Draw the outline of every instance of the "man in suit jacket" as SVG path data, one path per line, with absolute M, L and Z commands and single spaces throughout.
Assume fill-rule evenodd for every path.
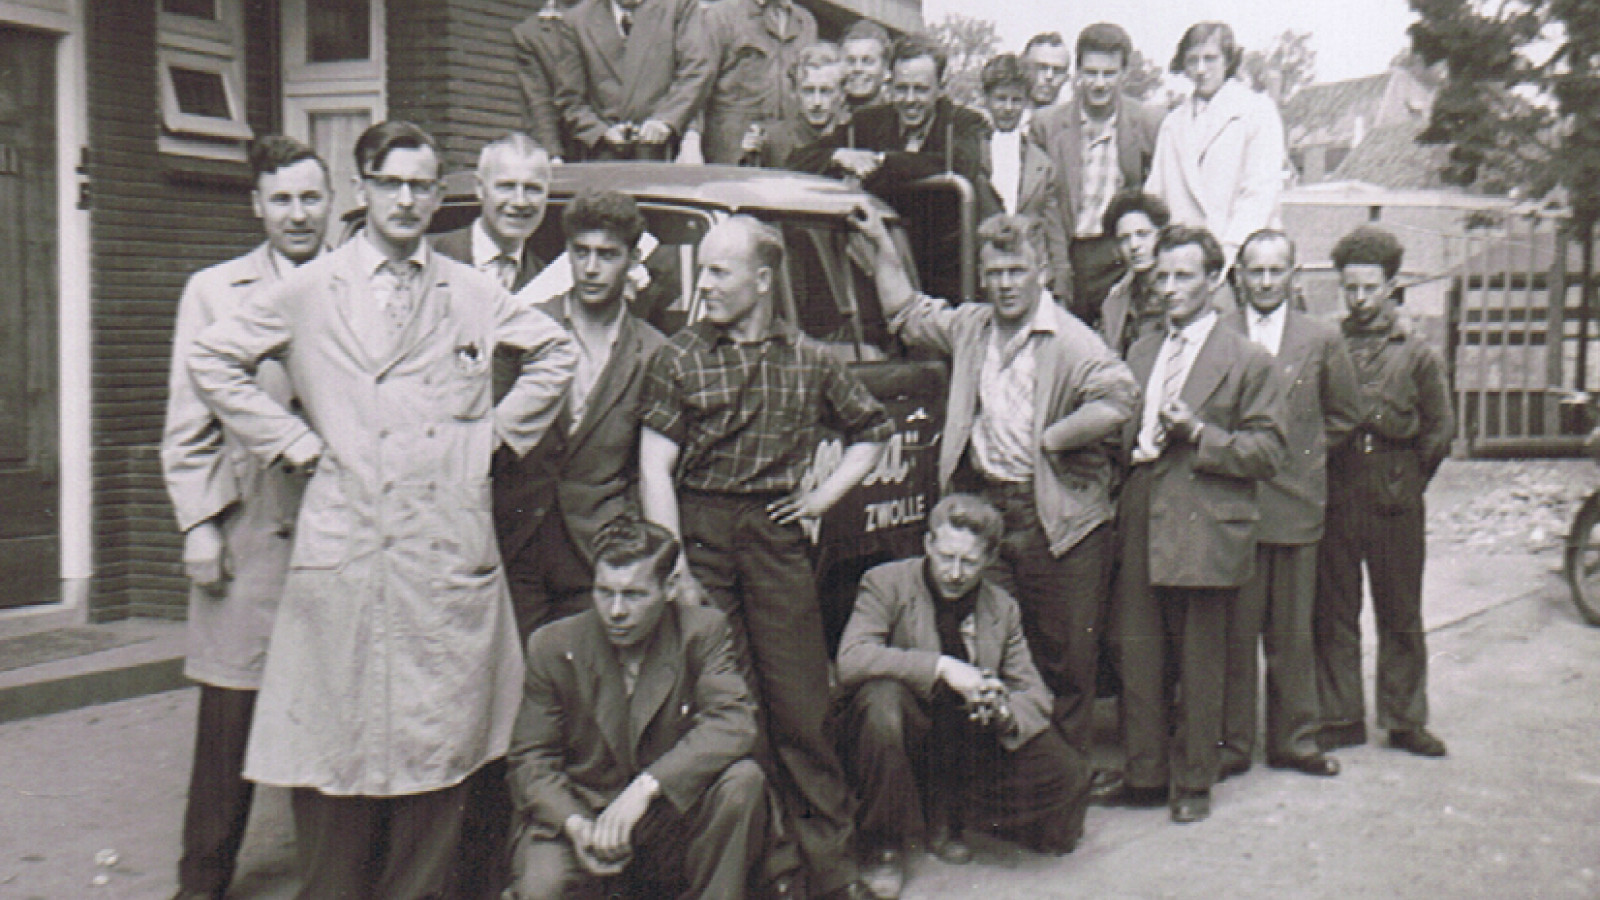
M 548 151 L 526 135 L 515 132 L 485 145 L 480 151 L 475 184 L 481 215 L 469 225 L 431 237 L 433 248 L 445 256 L 471 266 L 495 279 L 514 295 L 544 268 L 544 262 L 528 252 L 525 244 L 543 220 L 552 172 Z
M 354 147 L 367 225 L 342 247 L 305 265 L 199 335 L 189 356 L 189 372 L 205 400 L 259 461 L 314 472 L 306 487 L 246 757 L 246 778 L 291 789 L 305 893 L 312 896 L 417 897 L 441 894 L 454 859 L 468 782 L 506 752 L 524 670 L 493 531 L 488 481 L 493 447 L 502 442 L 523 453 L 538 443 L 555 418 L 576 357 L 567 334 L 544 314 L 522 305 L 487 275 L 431 251 L 423 236 L 443 196 L 437 142 L 413 123 L 390 121 L 369 127 Z M 499 347 L 519 350 L 520 376 L 498 405 L 492 401 L 490 357 Z M 282 357 L 298 406 L 287 409 L 263 388 L 259 363 Z
M 721 612 L 675 601 L 678 543 L 665 528 L 626 516 L 605 527 L 596 540 L 596 570 L 591 609 L 543 628 L 529 640 L 526 681 L 510 752 L 510 778 L 520 821 L 513 843 L 513 883 L 507 895 L 518 900 L 556 900 L 595 883 L 629 879 L 646 896 L 741 898 L 765 844 L 767 811 L 763 770 L 747 756 L 756 742 L 755 706 L 734 660 L 730 628 Z
M 260 464 L 202 401 L 188 373 L 188 355 L 195 337 L 213 321 L 231 316 L 249 295 L 277 283 L 287 273 L 320 254 L 332 203 L 327 166 L 309 147 L 291 138 L 269 134 L 252 143 L 249 160 L 256 179 L 251 201 L 267 240 L 245 255 L 198 272 L 189 279 L 178 305 L 161 459 L 168 492 L 184 536 L 184 565 L 190 581 L 186 675 L 202 686 L 179 872 L 180 900 L 221 897 L 230 881 L 250 810 L 253 786 L 240 775 L 273 622 L 289 561 L 290 539 L 299 501 L 300 480 L 278 467 Z M 280 361 L 263 361 L 258 376 L 277 403 L 290 404 L 292 393 Z
M 699 114 L 715 73 L 715 63 L 699 0 L 583 0 L 564 12 L 562 54 L 555 80 L 555 102 L 564 124 L 589 159 L 671 159 L 688 125 Z
M 1124 435 L 1131 468 L 1122 492 L 1120 516 L 1121 564 L 1113 601 L 1113 639 L 1119 649 L 1127 768 L 1123 799 L 1137 805 L 1155 805 L 1166 799 L 1175 823 L 1197 822 L 1210 814 L 1210 789 L 1217 775 L 1228 612 L 1251 573 L 1256 553 L 1257 483 L 1273 477 L 1285 455 L 1281 384 L 1265 351 L 1231 328 L 1218 326 L 1219 316 L 1208 304 L 1223 278 L 1224 260 L 1216 239 L 1203 230 L 1174 225 L 1163 230 L 1157 246 L 1157 287 L 1165 309 L 1167 332 L 1142 337 L 1130 350 L 1128 364 L 1145 388 L 1141 408 Z M 1176 729 L 1169 729 L 1169 713 L 1176 699 Z
M 562 57 L 560 45 L 562 38 L 562 9 L 572 5 L 576 0 L 536 0 L 540 7 L 512 30 L 512 40 L 518 84 L 524 101 L 524 128 L 540 145 L 548 150 L 554 164 L 565 158 L 581 158 L 563 124 L 555 102 L 555 87 L 558 75 L 557 66 Z
M 1257 490 L 1260 513 L 1256 567 L 1230 612 L 1220 778 L 1244 772 L 1251 766 L 1257 731 L 1258 644 L 1264 645 L 1267 670 L 1266 764 L 1324 777 L 1339 773 L 1338 762 L 1319 751 L 1315 648 L 1312 633 L 1318 545 L 1322 535 L 1327 492 L 1326 463 L 1329 446 L 1338 447 L 1361 419 L 1360 392 L 1352 363 L 1336 328 L 1293 308 L 1296 272 L 1293 242 L 1282 232 L 1262 230 L 1245 239 L 1234 272 L 1245 305 L 1227 316 L 1228 323 L 1271 354 L 1286 390 L 1284 406 L 1288 455 L 1284 467 Z
M 1089 26 L 1078 37 L 1076 48 L 1078 70 L 1072 100 L 1043 110 L 1034 117 L 1029 140 L 1047 154 L 1051 170 L 1040 215 L 1048 226 L 1053 274 L 1052 288 L 1058 298 L 1070 299 L 1070 309 L 1092 327 L 1099 322 L 1102 301 L 1123 270 L 1114 235 L 1103 227 L 1103 217 L 1113 197 L 1121 191 L 1141 187 L 1150 169 L 1161 119 L 1160 112 L 1124 95 L 1123 89 L 1133 52 L 1131 39 L 1120 26 L 1102 23 Z
M 628 310 L 629 271 L 638 261 L 638 242 L 646 224 L 633 199 L 616 191 L 579 194 L 568 206 L 562 218 L 574 287 L 537 307 L 568 330 L 578 351 L 578 362 L 557 422 L 533 451 L 520 459 L 504 449 L 496 457 L 494 473 L 496 528 L 523 640 L 541 625 L 584 609 L 592 582 L 595 535 L 603 525 L 625 512 L 637 512 L 637 482 L 642 390 L 645 366 L 666 338 Z
M 924 556 L 878 565 L 862 578 L 854 610 L 841 639 L 837 665 L 841 686 L 854 691 L 843 735 L 861 801 L 859 831 L 870 861 L 863 877 L 877 898 L 898 896 L 906 876 L 904 852 L 910 840 L 924 841 L 945 861 L 960 864 L 971 859 L 960 833 L 965 825 L 1002 831 L 1043 852 L 1070 852 L 1082 831 L 1088 782 L 1086 756 L 1068 745 L 1051 725 L 1051 695 L 1033 664 L 1016 601 L 983 575 L 996 556 L 1005 527 L 998 509 L 970 493 L 945 496 L 929 514 Z M 920 798 L 926 796 L 938 808 L 925 811 Z
M 797 114 L 797 101 L 785 82 L 803 50 L 818 41 L 817 23 L 812 13 L 794 0 L 719 0 L 706 6 L 705 21 L 712 48 L 713 82 L 706 102 L 702 152 L 706 163 L 737 165 L 742 154 L 742 141 L 751 124 L 781 122 Z

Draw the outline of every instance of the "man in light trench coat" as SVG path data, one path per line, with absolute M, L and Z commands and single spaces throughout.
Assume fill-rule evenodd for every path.
M 357 140 L 358 200 L 367 207 L 367 227 L 349 242 L 249 300 L 240 312 L 202 332 L 189 359 L 192 377 L 207 402 L 256 458 L 315 472 L 307 485 L 245 764 L 247 779 L 291 788 L 302 871 L 302 898 L 420 898 L 442 895 L 459 835 L 467 781 L 487 763 L 506 754 L 524 669 L 491 518 L 490 455 L 502 441 L 520 454 L 535 446 L 553 421 L 576 359 L 567 336 L 548 316 L 518 302 L 490 277 L 431 251 L 423 237 L 443 195 L 435 139 L 411 123 L 394 121 L 372 126 Z M 256 373 L 260 359 L 283 356 L 300 411 L 290 411 L 263 390 Z M 497 406 L 492 404 L 491 361 L 497 346 L 521 350 L 520 377 Z
M 226 431 L 196 393 L 186 365 L 193 339 L 210 323 L 233 314 L 247 297 L 271 286 L 321 252 L 332 200 L 327 167 L 308 146 L 291 138 L 270 134 L 254 142 L 249 153 L 255 178 L 252 202 L 267 239 L 247 254 L 200 271 L 188 280 L 178 306 L 161 458 L 167 488 L 185 541 L 183 559 L 190 581 L 185 674 L 202 686 L 185 820 L 177 900 L 220 898 L 230 883 L 251 807 L 252 787 L 240 774 L 275 613 L 289 561 L 290 539 L 302 484 L 300 479 L 251 457 L 237 436 Z M 292 397 L 282 363 L 268 359 L 257 368 L 260 385 L 275 401 L 287 405 Z

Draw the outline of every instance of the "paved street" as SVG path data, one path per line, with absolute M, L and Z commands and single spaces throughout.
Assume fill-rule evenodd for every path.
M 1509 536 L 1490 547 L 1440 529 L 1433 542 L 1426 614 L 1430 629 L 1432 721 L 1452 751 L 1445 761 L 1420 759 L 1372 745 L 1339 753 L 1345 772 L 1327 781 L 1258 767 L 1217 788 L 1212 819 L 1196 826 L 1171 826 L 1164 811 L 1090 810 L 1085 841 L 1068 857 L 1046 858 L 983 842 L 976 863 L 961 869 L 921 860 L 906 894 L 911 898 L 1065 898 L 1444 897 L 1593 898 L 1600 895 L 1600 631 L 1581 624 L 1553 570 L 1559 558 L 1543 538 L 1518 543 L 1514 526 L 1500 525 Z M 0 726 L 0 898 L 157 900 L 171 894 L 197 692 L 184 690 Z M 292 895 L 292 841 L 284 795 L 262 790 L 233 898 L 285 898 Z M 1431 521 L 1470 521 L 1484 495 L 1514 482 L 1503 464 L 1450 464 L 1430 495 Z M 1564 468 L 1540 476 L 1563 487 L 1591 477 L 1590 468 Z M 98 852 L 113 851 L 116 861 L 99 866 Z

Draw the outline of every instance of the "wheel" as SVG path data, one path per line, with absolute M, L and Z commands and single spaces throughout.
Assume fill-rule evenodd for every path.
M 1565 571 L 1575 602 L 1583 618 L 1591 625 L 1600 626 L 1600 491 L 1587 498 L 1574 518 L 1572 529 L 1567 541 Z

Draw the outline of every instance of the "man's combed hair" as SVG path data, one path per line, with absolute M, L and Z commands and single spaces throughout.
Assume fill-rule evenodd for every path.
M 645 560 L 651 561 L 651 573 L 659 581 L 663 581 L 676 569 L 680 548 L 677 539 L 666 528 L 630 514 L 623 514 L 604 525 L 595 536 L 594 557 L 596 566 L 603 565 L 613 568 L 623 568 Z
M 886 52 L 891 47 L 891 39 L 887 30 L 882 26 L 874 22 L 863 19 L 856 22 L 847 29 L 840 41 L 841 44 L 857 41 L 868 40 L 876 41 Z
M 1180 247 L 1192 245 L 1202 249 L 1204 270 L 1209 275 L 1220 273 L 1226 265 L 1224 253 L 1220 244 L 1210 231 L 1202 228 L 1180 224 L 1170 224 L 1160 230 L 1157 240 L 1156 250 L 1157 254 Z
M 940 500 L 929 515 L 928 528 L 930 532 L 947 525 L 973 534 L 984 540 L 988 549 L 992 550 L 998 546 L 1003 534 L 1003 520 L 1001 514 L 988 500 L 974 494 L 952 493 Z
M 891 54 L 890 68 L 909 60 L 925 57 L 931 58 L 935 64 L 937 78 L 942 82 L 948 60 L 948 56 L 944 48 L 929 36 L 921 34 L 907 34 L 894 43 Z
M 568 241 L 585 232 L 603 231 L 616 237 L 628 248 L 635 248 L 647 225 L 633 197 L 618 191 L 591 189 L 580 192 L 565 209 L 561 222 L 564 236 Z
M 1164 228 L 1171 220 L 1170 208 L 1159 196 L 1136 189 L 1122 191 L 1114 196 L 1102 217 L 1103 233 L 1114 237 L 1118 223 L 1122 218 L 1131 213 L 1143 213 L 1157 229 Z
M 1346 235 L 1335 244 L 1330 256 L 1336 269 L 1341 270 L 1350 265 L 1377 265 L 1382 267 L 1386 278 L 1394 278 L 1399 271 L 1403 260 L 1404 248 L 1393 234 L 1383 229 L 1371 226 L 1361 226 Z
M 282 134 L 267 134 L 251 142 L 248 152 L 248 158 L 254 180 L 265 174 L 270 174 L 294 164 L 308 159 L 316 161 L 326 176 L 328 168 L 324 160 L 310 147 L 297 139 Z
M 405 120 L 389 120 L 369 127 L 359 137 L 353 150 L 358 172 L 365 176 L 375 171 L 383 166 L 389 153 L 396 149 L 420 149 L 425 147 L 432 150 L 435 157 L 442 163 L 442 156 L 439 145 L 433 136 L 415 124 Z
M 1026 214 L 996 214 L 985 220 L 979 227 L 977 233 L 978 245 L 980 249 L 986 246 L 1003 253 L 1023 254 L 1026 248 L 1031 248 L 1036 261 L 1047 259 L 1048 247 L 1045 227 L 1042 220 Z
M 1039 46 L 1066 47 L 1065 40 L 1059 32 L 1051 31 L 1036 34 L 1028 39 L 1023 48 L 1023 55 L 1026 56 L 1034 47 Z
M 782 268 L 785 251 L 785 246 L 781 232 L 774 226 L 748 214 L 741 214 L 730 217 L 728 221 L 737 223 L 746 230 L 752 242 L 757 266 L 771 269 L 775 278 Z
M 1216 21 L 1209 21 L 1196 24 L 1187 29 L 1181 39 L 1174 57 L 1169 67 L 1173 74 L 1185 74 L 1185 58 L 1190 49 L 1202 45 L 1214 37 L 1218 39 L 1225 63 L 1227 78 L 1232 78 L 1237 74 L 1243 59 L 1243 50 L 1238 44 L 1230 26 L 1225 23 Z
M 501 152 L 511 152 L 522 157 L 530 157 L 541 153 L 548 154 L 548 150 L 530 136 L 522 132 L 512 131 L 484 145 L 480 151 L 477 164 L 477 170 L 480 175 L 484 173 L 493 156 Z
M 1076 61 L 1081 65 L 1084 55 L 1089 52 L 1116 53 L 1120 54 L 1123 68 L 1127 68 L 1132 59 L 1133 49 L 1131 38 L 1121 26 L 1110 23 L 1097 23 L 1088 26 L 1078 35 L 1075 51 Z
M 1016 87 L 1026 92 L 1031 82 L 1027 66 L 1017 54 L 1005 53 L 993 57 L 984 65 L 981 76 L 982 90 L 986 93 L 992 93 L 1001 87 L 1010 86 Z
M 1244 239 L 1239 248 L 1235 260 L 1237 267 L 1242 269 L 1247 251 L 1254 243 L 1260 242 L 1281 241 L 1289 247 L 1289 263 L 1291 267 L 1294 265 L 1296 250 L 1294 242 L 1284 231 L 1274 228 L 1264 228 L 1253 232 Z

